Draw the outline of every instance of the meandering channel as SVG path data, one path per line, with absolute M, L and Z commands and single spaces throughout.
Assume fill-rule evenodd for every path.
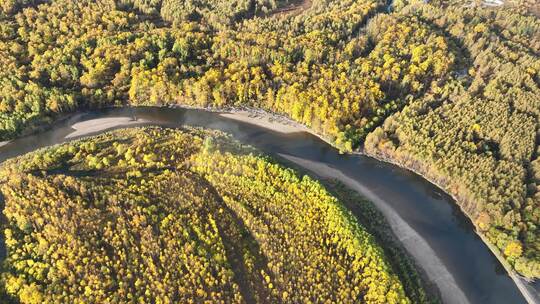
M 254 146 L 265 152 L 293 163 L 319 176 L 337 178 L 349 187 L 369 198 L 386 217 L 396 235 L 429 278 L 438 288 L 445 303 L 517 303 L 527 302 L 507 273 L 487 247 L 476 234 L 472 225 L 460 211 L 449 196 L 425 180 L 406 170 L 361 155 L 343 155 L 320 139 L 305 132 L 292 132 L 290 128 L 284 133 L 274 131 L 215 113 L 199 110 L 156 108 L 118 108 L 76 115 L 59 123 L 49 131 L 15 140 L 0 147 L 0 161 L 44 147 L 67 141 L 82 136 L 99 133 L 113 128 L 134 126 L 141 124 L 153 124 L 174 127 L 189 125 L 218 129 L 230 133 L 239 140 Z M 531 283 L 528 287 L 534 297 L 539 294 Z

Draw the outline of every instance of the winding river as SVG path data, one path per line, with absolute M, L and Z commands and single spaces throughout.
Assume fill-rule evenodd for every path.
M 183 125 L 200 126 L 222 130 L 231 134 L 240 141 L 254 146 L 265 152 L 304 168 L 321 177 L 335 177 L 351 188 L 360 192 L 374 203 L 385 216 L 394 232 L 426 275 L 438 288 L 445 303 L 464 303 L 519 304 L 527 301 L 511 278 L 488 248 L 476 234 L 470 221 L 460 212 L 452 198 L 422 178 L 404 169 L 360 155 L 343 155 L 320 139 L 306 132 L 281 133 L 222 116 L 218 113 L 208 112 L 201 110 L 161 108 L 117 108 L 75 115 L 55 125 L 51 130 L 15 140 L 0 147 L 0 161 L 44 147 L 67 141 L 82 136 L 99 133 L 114 128 L 139 124 L 147 124 L 177 127 Z M 539 303 L 538 298 L 540 287 L 528 283 L 529 303 Z M 86 123 L 85 129 L 81 130 L 76 127 Z M 137 118 L 137 122 L 130 121 L 133 116 Z

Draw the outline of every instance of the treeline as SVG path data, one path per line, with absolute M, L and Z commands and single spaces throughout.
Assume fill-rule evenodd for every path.
M 386 255 L 376 241 L 342 204 L 317 182 L 275 163 L 248 147 L 241 146 L 220 133 L 195 129 L 180 130 L 153 128 L 142 128 L 117 131 L 31 153 L 4 163 L 0 171 L 0 188 L 5 200 L 3 229 L 7 251 L 0 278 L 0 284 L 10 299 L 24 303 L 132 303 L 185 303 L 196 302 L 231 303 L 429 303 L 414 269 L 402 279 L 407 282 L 407 294 Z
M 418 15 L 421 20 L 445 29 L 448 39 L 456 41 L 461 47 L 463 53 L 470 66 L 441 87 L 412 102 L 401 112 L 389 118 L 382 127 L 369 135 L 365 145 L 367 151 L 403 164 L 428 176 L 458 197 L 458 202 L 473 220 L 477 227 L 502 253 L 518 272 L 528 277 L 540 277 L 540 193 L 538 149 L 540 106 L 540 21 L 525 8 L 509 6 L 501 8 L 464 7 L 460 5 L 450 5 L 446 2 L 430 1 L 430 4 L 412 4 L 403 8 L 403 13 Z

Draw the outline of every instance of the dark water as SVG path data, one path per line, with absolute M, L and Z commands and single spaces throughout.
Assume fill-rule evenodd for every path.
M 415 174 L 392 165 L 381 162 L 368 157 L 355 155 L 341 155 L 333 148 L 316 137 L 306 133 L 285 134 L 274 132 L 255 126 L 221 117 L 218 114 L 195 110 L 156 108 L 123 108 L 100 111 L 76 116 L 56 126 L 53 130 L 17 140 L 0 149 L 0 162 L 4 160 L 36 149 L 65 141 L 65 136 L 74 130 L 70 127 L 73 123 L 98 118 L 133 115 L 138 118 L 149 120 L 154 124 L 169 126 L 178 126 L 184 124 L 218 129 L 232 134 L 236 139 L 254 146 L 270 154 L 281 153 L 325 163 L 351 177 L 371 189 L 389 205 L 415 230 L 425 239 L 452 275 L 471 303 L 513 304 L 526 303 L 523 297 L 509 276 L 487 247 L 474 232 L 472 224 L 457 208 L 453 199 L 439 189 Z

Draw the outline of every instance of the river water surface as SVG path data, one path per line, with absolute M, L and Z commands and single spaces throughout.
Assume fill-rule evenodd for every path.
M 222 117 L 217 113 L 195 110 L 159 108 L 118 108 L 76 115 L 58 124 L 48 131 L 15 140 L 0 148 L 0 161 L 44 147 L 67 141 L 66 137 L 74 132 L 73 125 L 88 120 L 111 117 L 135 117 L 149 124 L 177 127 L 183 125 L 199 126 L 217 129 L 230 133 L 239 141 L 252 145 L 271 155 L 282 155 L 328 166 L 367 188 L 398 214 L 414 231 L 424 239 L 451 275 L 452 279 L 462 292 L 465 298 L 446 298 L 444 302 L 459 303 L 518 304 L 527 302 L 510 277 L 487 247 L 476 234 L 471 223 L 460 211 L 453 200 L 441 190 L 422 178 L 404 169 L 365 156 L 355 155 L 343 155 L 320 139 L 310 134 L 302 132 L 290 134 L 281 133 Z M 537 297 L 538 293 L 535 289 L 532 283 L 529 287 Z M 423 261 L 416 261 L 421 267 Z

